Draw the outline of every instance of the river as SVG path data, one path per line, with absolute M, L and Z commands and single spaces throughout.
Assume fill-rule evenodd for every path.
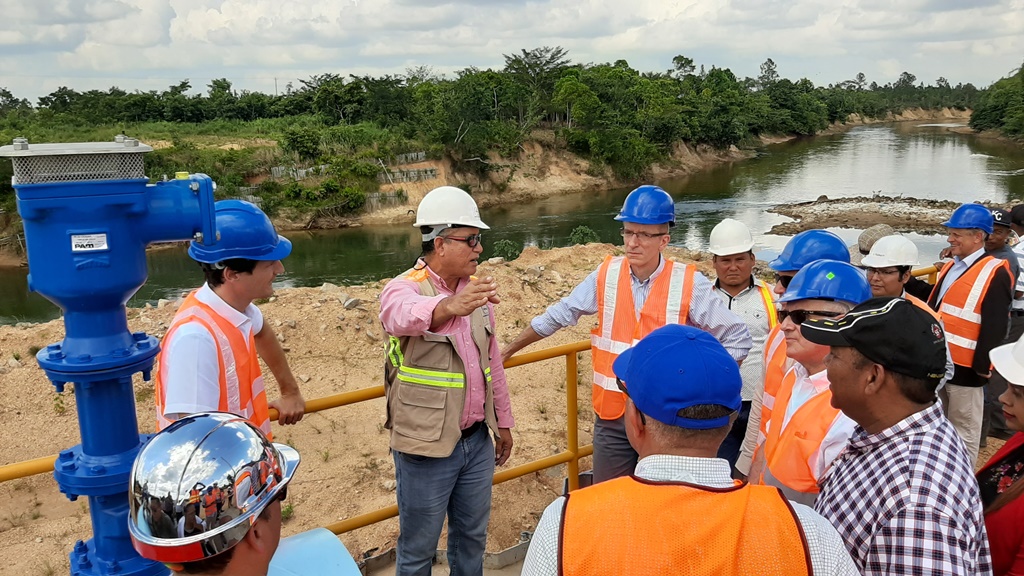
M 771 258 L 789 238 L 766 234 L 773 225 L 788 219 L 765 211 L 773 205 L 813 200 L 822 195 L 834 198 L 871 195 L 876 192 L 891 196 L 962 201 L 1024 199 L 1024 150 L 1011 144 L 950 132 L 950 124 L 898 123 L 854 128 L 841 134 L 802 139 L 769 146 L 756 158 L 707 170 L 687 177 L 657 182 L 676 198 L 677 225 L 672 231 L 672 244 L 704 250 L 712 227 L 726 216 L 745 222 L 755 235 L 758 258 Z M 279 287 L 359 283 L 393 276 L 411 265 L 419 251 L 418 233 L 410 226 L 398 225 L 288 234 L 295 247 L 277 283 Z M 508 239 L 521 244 L 546 248 L 567 245 L 570 232 L 579 224 L 593 228 L 604 242 L 620 243 L 619 224 L 612 219 L 629 189 L 614 189 L 601 192 L 565 195 L 526 203 L 488 208 L 481 216 L 493 229 L 485 234 L 485 258 L 496 240 Z M 173 298 L 202 283 L 199 267 L 188 258 L 182 247 L 149 252 L 149 281 L 128 304 L 135 307 L 162 298 Z M 0 324 L 45 321 L 59 316 L 58 309 L 38 295 L 27 292 L 26 269 L 5 269 L 0 276 Z M 923 262 L 930 259 L 945 245 L 944 236 L 909 234 L 921 250 Z M 860 230 L 832 229 L 852 245 Z

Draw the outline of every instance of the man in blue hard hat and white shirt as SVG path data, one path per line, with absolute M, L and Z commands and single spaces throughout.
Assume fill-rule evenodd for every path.
M 627 435 L 641 457 L 634 474 L 578 490 L 559 498 L 546 508 L 531 541 L 522 572 L 524 576 L 625 574 L 641 576 L 679 574 L 779 574 L 852 575 L 858 573 L 835 528 L 807 506 L 789 504 L 778 490 L 731 480 L 729 463 L 715 456 L 741 404 L 741 378 L 733 359 L 711 335 L 690 326 L 670 325 L 655 330 L 617 358 L 613 367 L 628 397 L 625 419 Z M 618 514 L 615 522 L 606 521 L 610 510 Z
M 188 296 L 176 314 L 162 342 L 155 384 L 158 431 L 187 414 L 211 411 L 229 412 L 245 417 L 271 438 L 269 407 L 279 410 L 279 424 L 293 424 L 301 420 L 306 406 L 276 334 L 252 301 L 273 295 L 273 280 L 285 270 L 280 261 L 291 253 L 291 242 L 278 234 L 267 216 L 253 204 L 237 200 L 222 200 L 215 205 L 218 239 L 211 247 L 192 241 L 188 254 L 200 264 L 207 282 Z M 260 358 L 266 363 L 278 383 L 280 398 L 268 404 L 259 362 Z
M 786 337 L 777 323 L 767 336 L 762 349 L 756 349 L 751 352 L 762 356 L 762 375 L 753 393 L 749 420 L 735 467 L 739 477 L 744 478 L 748 474 L 757 445 L 764 442 L 766 424 L 770 418 L 776 395 L 786 372 L 793 363 L 786 355 Z M 774 294 L 781 297 L 796 274 L 809 263 L 823 259 L 849 263 L 849 251 L 840 237 L 826 230 L 812 229 L 797 234 L 788 241 L 780 255 L 768 264 L 775 274 Z
M 748 328 L 713 292 L 711 282 L 692 266 L 665 259 L 662 255 L 670 240 L 670 230 L 675 222 L 675 205 L 670 195 L 657 186 L 643 185 L 629 194 L 615 219 L 623 223 L 622 233 L 626 256 L 609 257 L 565 298 L 551 306 L 502 350 L 504 361 L 519 350 L 565 327 L 576 325 L 582 316 L 597 314 L 598 326 L 592 331 L 593 403 L 595 411 L 593 475 L 595 483 L 630 474 L 636 466 L 637 453 L 630 445 L 624 429 L 625 395 L 618 389 L 612 367 L 615 358 L 648 333 L 666 324 L 686 324 L 707 331 L 719 340 L 738 363 L 748 356 L 752 343 Z
M 985 240 L 993 231 L 993 217 L 988 209 L 978 204 L 964 204 L 957 208 L 943 225 L 947 228 L 952 260 L 942 267 L 928 303 L 941 317 L 954 365 L 954 375 L 941 391 L 946 414 L 964 441 L 972 462 L 976 460 L 978 455 L 984 407 L 984 387 L 991 376 L 990 351 L 1001 343 L 1006 334 L 1014 284 L 1007 261 L 985 254 Z
M 809 318 L 839 319 L 855 306 L 871 298 L 870 286 L 861 271 L 846 262 L 819 260 L 807 265 L 798 272 L 781 298 L 780 326 L 786 340 L 786 354 L 794 362 L 786 373 L 776 395 L 770 418 L 764 427 L 766 438 L 758 447 L 750 473 L 751 481 L 779 487 L 791 501 L 812 505 L 818 493 L 818 483 L 831 463 L 844 448 L 854 429 L 855 423 L 830 404 L 831 394 L 824 361 L 830 348 L 807 341 L 800 332 L 800 325 Z

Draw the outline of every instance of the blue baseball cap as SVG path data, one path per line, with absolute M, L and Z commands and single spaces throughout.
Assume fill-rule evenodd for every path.
M 699 329 L 683 325 L 672 324 L 660 328 L 647 335 L 634 346 L 620 354 L 613 363 L 613 370 L 616 376 L 625 383 L 629 396 L 639 411 L 665 424 L 684 428 L 704 430 L 722 427 L 729 424 L 730 416 L 708 419 L 691 419 L 678 416 L 680 410 L 698 405 L 719 405 L 734 411 L 740 410 L 742 381 L 737 363 L 712 335 Z

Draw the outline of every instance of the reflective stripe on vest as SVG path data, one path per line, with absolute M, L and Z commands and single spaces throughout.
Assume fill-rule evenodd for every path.
M 839 413 L 838 409 L 831 407 L 831 392 L 827 388 L 814 396 L 798 407 L 783 428 L 783 424 L 796 382 L 796 368 L 792 366 L 786 374 L 777 397 L 777 408 L 773 412 L 764 447 L 765 463 L 772 476 L 787 487 L 800 493 L 813 494 L 819 492 L 818 480 L 810 469 L 810 458 L 819 451 L 822 443 Z
M 264 384 L 252 333 L 246 340 L 236 327 L 221 317 L 209 306 L 199 301 L 194 290 L 186 299 L 172 321 L 163 342 L 168 342 L 177 329 L 187 323 L 197 323 L 208 331 L 216 344 L 219 368 L 218 380 L 220 388 L 218 410 L 242 416 L 261 429 L 269 439 L 273 439 Z M 167 375 L 166 348 L 158 356 L 158 368 L 155 380 L 155 395 L 158 432 L 173 422 L 163 414 L 166 403 L 166 391 L 164 387 Z M 240 375 L 240 366 L 245 366 L 245 373 Z
M 770 330 L 775 328 L 779 323 L 777 310 L 772 291 L 766 286 L 762 284 L 758 286 L 764 307 L 768 316 L 769 326 Z
M 1000 267 L 1009 270 L 1009 264 L 1004 260 L 984 255 L 981 260 L 970 267 L 949 286 L 938 305 L 938 312 L 946 333 L 946 338 L 954 364 L 969 367 L 973 366 L 974 354 L 981 331 L 982 318 L 981 314 L 982 302 L 996 272 Z M 938 289 L 953 263 L 949 262 L 944 268 L 934 290 Z
M 789 365 L 789 361 L 786 352 L 785 336 L 778 324 L 767 335 L 764 356 L 765 375 L 764 380 L 764 390 L 762 398 L 762 405 L 757 444 L 761 446 L 766 438 L 767 425 L 771 418 L 774 408 L 777 394 Z
M 397 380 L 429 386 L 448 388 L 465 388 L 465 375 L 461 373 L 438 371 L 404 366 L 404 357 L 401 351 L 399 338 L 389 335 L 389 345 L 388 356 L 394 367 L 398 369 Z M 484 371 L 487 382 L 491 381 L 490 369 L 488 366 Z
M 667 324 L 685 324 L 688 317 L 695 267 L 666 260 L 661 273 L 651 283 L 649 294 L 638 316 L 632 292 L 632 279 L 629 265 L 625 258 L 607 256 L 599 268 L 597 281 L 598 323 L 591 336 L 593 369 L 593 403 L 596 414 L 603 419 L 612 420 L 619 418 L 625 411 L 625 397 L 617 387 L 612 365 L 616 357 L 652 331 Z
M 673 575 L 685 576 L 708 575 L 811 575 L 809 548 L 796 513 L 777 488 L 736 483 L 730 488 L 711 488 L 675 482 L 656 482 L 628 477 L 621 477 L 570 493 L 565 502 L 557 547 L 559 574 L 570 576 L 608 575 L 652 576 Z M 609 513 L 614 509 L 615 521 L 609 521 Z

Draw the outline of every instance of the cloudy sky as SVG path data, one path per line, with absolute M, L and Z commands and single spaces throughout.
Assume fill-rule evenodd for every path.
M 31 101 L 63 85 L 79 90 L 119 87 L 126 90 L 161 90 L 186 78 L 202 91 L 212 78 L 227 77 L 236 88 L 272 93 L 311 75 L 327 72 L 363 75 L 400 74 L 410 67 L 424 65 L 444 74 L 470 66 L 502 68 L 503 55 L 542 45 L 565 47 L 574 62 L 609 62 L 624 58 L 638 70 L 666 70 L 677 53 L 692 57 L 698 65 L 729 67 L 739 76 L 757 76 L 760 63 L 771 57 L 784 78 L 806 77 L 819 85 L 850 79 L 859 72 L 882 84 L 895 80 L 904 69 L 928 84 L 941 77 L 982 87 L 1011 72 L 1024 61 L 1024 0 L 117 0 L 0 0 L 0 85 Z

